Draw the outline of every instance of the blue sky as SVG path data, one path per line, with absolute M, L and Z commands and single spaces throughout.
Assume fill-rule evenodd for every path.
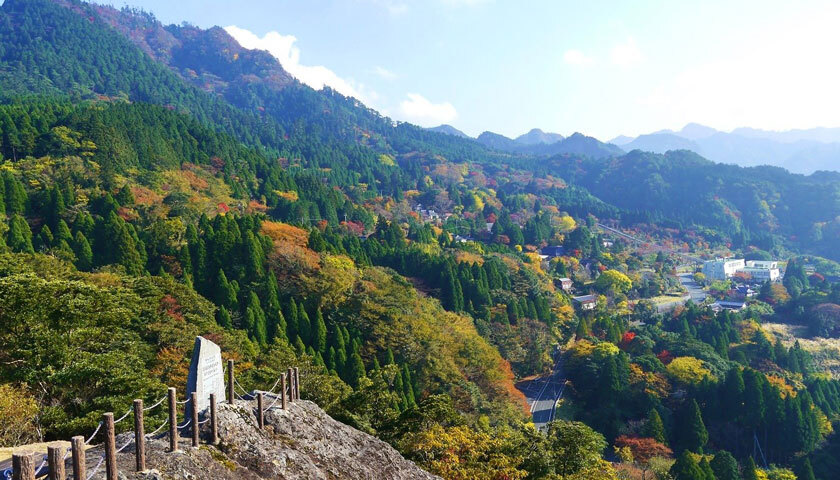
M 114 0 L 102 3 L 137 6 L 154 13 L 162 22 L 226 27 L 243 45 L 270 50 L 292 74 L 316 88 L 326 84 L 352 95 L 393 118 L 430 126 L 447 122 L 474 136 L 487 129 L 513 137 L 535 127 L 568 135 L 577 130 L 606 140 L 620 134 L 635 135 L 696 122 L 724 130 L 745 126 L 778 130 L 840 125 L 840 68 L 835 47 L 840 44 L 840 2 L 805 0 L 796 2 L 769 0 L 639 1 L 629 2 L 538 0 L 519 1 L 485 0 Z

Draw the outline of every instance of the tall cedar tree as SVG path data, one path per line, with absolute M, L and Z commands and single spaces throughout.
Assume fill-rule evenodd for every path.
M 676 480 L 706 480 L 706 477 L 691 453 L 686 450 L 678 457 L 669 472 L 672 478 Z

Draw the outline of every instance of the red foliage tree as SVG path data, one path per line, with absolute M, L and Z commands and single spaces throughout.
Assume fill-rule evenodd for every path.
M 652 438 L 621 435 L 616 438 L 615 443 L 616 447 L 628 447 L 632 451 L 634 459 L 637 463 L 646 464 L 652 457 L 670 457 L 674 452 L 667 446 L 659 442 Z

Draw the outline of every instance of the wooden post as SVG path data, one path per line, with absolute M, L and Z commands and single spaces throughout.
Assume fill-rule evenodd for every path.
M 295 385 L 293 372 L 293 368 L 289 367 L 287 371 L 287 376 L 289 379 L 289 393 L 290 391 L 289 397 L 291 403 L 295 400 L 294 388 L 295 390 Z
M 169 430 L 170 452 L 175 452 L 178 448 L 178 436 L 177 411 L 176 392 L 175 388 L 171 387 L 168 390 L 169 425 Z
M 134 399 L 134 410 L 135 438 L 136 467 L 136 471 L 141 472 L 146 470 L 145 463 L 145 441 L 143 407 L 143 399 Z
M 86 465 L 85 444 L 85 440 L 83 436 L 74 436 L 71 440 L 71 444 L 73 464 L 73 476 L 74 480 L 79 479 L 86 480 Z
M 216 397 L 215 393 L 210 393 L 210 411 L 211 421 L 210 419 L 211 427 L 211 443 L 215 446 L 218 442 L 218 426 L 217 422 L 216 401 Z
M 106 480 L 117 480 L 116 448 L 115 435 L 115 426 L 113 413 L 109 412 L 103 415 L 104 428 L 105 432 L 105 452 Z
M 258 413 L 257 415 L 258 425 L 260 429 L 264 429 L 264 412 L 263 410 L 264 396 L 262 392 L 257 393 L 257 407 Z
M 235 395 L 234 392 L 234 379 L 235 381 L 234 372 L 234 362 L 231 358 L 228 362 L 228 403 L 232 405 L 234 402 Z
M 35 480 L 35 468 L 32 455 L 28 453 L 23 454 L 13 454 L 13 480 Z
M 286 385 L 286 373 L 281 373 L 281 387 L 280 391 L 281 397 L 281 408 L 285 410 L 287 408 Z
M 65 448 L 58 446 L 48 446 L 48 452 L 49 480 L 66 480 L 65 464 L 63 452 Z
M 199 416 L 197 398 L 197 392 L 192 392 L 190 397 L 191 407 L 192 442 L 192 446 L 196 448 L 199 446 L 199 427 L 198 420 Z
M 296 400 L 300 400 L 300 384 L 299 373 L 299 369 L 298 367 L 294 367 L 295 383 L 295 388 Z

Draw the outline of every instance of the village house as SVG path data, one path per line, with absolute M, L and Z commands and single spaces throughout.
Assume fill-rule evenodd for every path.
M 597 303 L 597 299 L 596 295 L 585 295 L 581 296 L 573 297 L 573 301 L 578 305 L 580 309 L 585 311 L 590 310 L 595 310 Z
M 570 278 L 563 277 L 561 278 L 557 278 L 554 280 L 555 286 L 566 292 L 570 292 L 572 290 L 573 282 Z

